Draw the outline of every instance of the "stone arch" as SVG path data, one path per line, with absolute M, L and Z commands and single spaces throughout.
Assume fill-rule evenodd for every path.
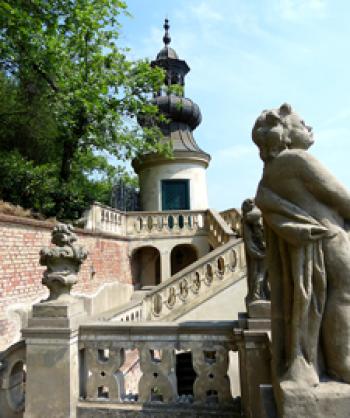
M 171 270 L 171 275 L 175 274 L 179 271 L 183 269 L 197 260 L 198 260 L 198 252 L 195 246 L 191 244 L 179 244 L 174 247 L 171 252 L 170 258 Z
M 160 283 L 161 267 L 160 254 L 159 250 L 155 247 L 151 246 L 143 246 L 137 248 L 132 252 L 131 257 L 131 266 L 132 278 L 134 286 L 137 289 L 147 286 L 155 286 Z

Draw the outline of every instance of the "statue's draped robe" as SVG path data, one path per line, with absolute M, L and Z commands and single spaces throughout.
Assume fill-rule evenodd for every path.
M 260 183 L 255 201 L 263 214 L 267 244 L 267 259 L 268 271 L 271 289 L 272 315 L 273 375 L 280 380 L 289 379 L 302 383 L 303 379 L 318 380 L 321 323 L 326 301 L 327 280 L 322 244 L 322 240 L 330 235 L 327 229 L 303 210 L 292 203 L 282 198 Z

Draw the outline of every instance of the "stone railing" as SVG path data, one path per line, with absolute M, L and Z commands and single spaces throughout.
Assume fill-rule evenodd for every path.
M 78 416 L 99 418 L 110 416 L 167 416 L 206 417 L 210 415 L 221 417 L 240 417 L 240 410 L 233 400 L 230 389 L 230 381 L 228 377 L 229 352 L 235 349 L 233 329 L 234 323 L 230 321 L 170 323 L 116 324 L 107 323 L 81 325 L 79 334 L 81 390 L 78 406 Z M 125 387 L 123 368 L 127 352 L 137 350 L 140 361 L 140 375 L 137 385 L 137 393 L 125 393 Z M 189 353 L 190 365 L 193 370 L 193 379 L 184 391 L 179 382 L 177 373 L 181 373 L 176 362 L 179 353 Z
M 159 285 L 153 290 L 146 294 L 143 300 L 143 317 L 147 320 L 166 320 L 175 319 L 194 308 L 195 306 L 214 295 L 220 291 L 246 276 L 245 265 L 244 250 L 242 240 L 232 240 L 211 252 Z
M 6 351 L 0 353 L 0 417 L 13 418 L 19 418 L 23 416 L 24 406 L 25 380 L 25 373 L 26 355 L 25 342 L 22 340 L 10 346 Z
M 242 237 L 241 212 L 236 209 L 232 208 L 221 212 L 220 213 L 221 216 L 224 220 L 229 226 L 237 235 L 237 236 Z
M 219 213 L 211 209 L 204 211 L 185 210 L 177 211 L 160 211 L 148 212 L 144 211 L 136 212 L 123 212 L 95 202 L 85 214 L 85 228 L 97 232 L 102 232 L 126 236 L 133 238 L 142 238 L 152 236 L 190 236 L 195 235 L 199 232 L 208 233 L 214 247 L 224 244 L 230 239 L 240 234 L 241 228 L 240 224 L 241 220 L 240 214 L 236 209 L 232 209 Z
M 96 201 L 85 214 L 84 218 L 84 228 L 97 232 L 103 232 L 115 234 L 124 236 L 126 228 L 126 218 L 125 213 L 113 208 L 101 204 Z
M 118 308 L 118 312 L 116 315 L 115 311 L 108 312 L 99 317 L 100 320 L 108 320 L 126 322 L 139 322 L 144 320 L 143 304 L 142 300 L 132 301 Z
M 206 211 L 193 211 L 189 210 L 173 211 L 149 212 L 144 211 L 136 212 L 123 212 L 95 202 L 85 214 L 84 225 L 85 228 L 96 232 L 102 232 L 126 236 L 133 238 L 155 236 L 191 236 L 196 234 L 200 231 L 206 231 Z
M 229 226 L 226 223 L 219 213 L 212 209 L 207 210 L 206 225 L 208 233 L 208 237 L 210 241 L 214 248 L 215 248 L 228 242 L 228 241 L 236 236 Z
M 205 223 L 206 217 L 206 211 L 184 211 L 141 212 L 127 212 L 126 217 L 126 232 L 127 236 L 141 237 L 150 236 L 183 236 L 194 235 L 201 231 L 206 231 L 206 227 Z

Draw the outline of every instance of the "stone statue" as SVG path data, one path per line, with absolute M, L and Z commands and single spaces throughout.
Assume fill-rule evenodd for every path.
M 257 208 L 252 199 L 246 199 L 242 204 L 242 230 L 247 266 L 248 293 L 246 299 L 247 309 L 249 304 L 255 301 L 263 299 L 264 300 L 268 299 L 268 290 L 266 269 L 265 262 L 265 252 L 266 248 L 263 227 L 261 211 Z
M 264 111 L 257 120 L 252 131 L 253 140 L 260 150 L 260 156 L 264 163 L 263 175 L 258 187 L 255 202 L 262 212 L 267 242 L 267 263 L 271 293 L 272 327 L 272 369 L 274 381 L 310 387 L 318 385 L 321 373 L 331 378 L 350 383 L 350 242 L 347 223 L 350 219 L 350 194 L 307 150 L 313 143 L 311 128 L 285 103 L 278 109 Z
M 50 291 L 49 300 L 68 300 L 71 298 L 70 293 L 71 288 L 77 281 L 77 275 L 80 269 L 81 264 L 86 258 L 88 253 L 83 247 L 73 244 L 77 239 L 72 225 L 62 224 L 58 224 L 53 229 L 51 242 L 57 247 L 43 248 L 40 253 L 40 264 L 47 266 L 43 276 L 42 283 L 48 287 Z

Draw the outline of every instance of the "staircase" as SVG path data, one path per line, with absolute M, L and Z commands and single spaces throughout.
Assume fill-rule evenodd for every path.
M 246 269 L 243 242 L 239 235 L 240 215 L 236 210 L 225 211 L 224 215 L 230 226 L 219 213 L 212 210 L 195 213 L 162 214 L 162 229 L 155 215 L 137 214 L 122 217 L 117 213 L 110 214 L 107 209 L 102 208 L 103 220 L 112 234 L 110 221 L 119 232 L 131 231 L 137 238 L 147 240 L 152 233 L 172 235 L 184 233 L 188 236 L 205 233 L 213 250 L 160 284 L 154 287 L 135 292 L 130 302 L 113 310 L 100 315 L 91 327 L 80 326 L 79 343 L 86 354 L 97 350 L 98 355 L 113 345 L 120 346 L 127 354 L 127 367 L 119 372 L 127 384 L 129 375 L 135 379 L 150 373 L 149 379 L 163 378 L 161 387 L 171 387 L 172 371 L 159 373 L 163 363 L 145 362 L 150 350 L 161 350 L 173 358 L 177 383 L 173 389 L 173 401 L 183 408 L 182 416 L 205 416 L 209 407 L 211 416 L 240 416 L 240 407 L 236 408 L 232 403 L 232 398 L 227 381 L 223 389 L 220 376 L 214 373 L 212 383 L 207 380 L 207 367 L 215 367 L 216 362 L 224 361 L 223 370 L 228 366 L 228 351 L 237 350 L 232 332 L 233 324 L 219 320 L 236 318 L 235 311 L 243 309 L 235 307 L 234 297 L 243 304 L 242 290 L 245 286 Z M 8 405 L 7 418 L 21 417 L 23 413 L 23 396 L 17 396 L 17 386 L 22 387 L 23 380 L 14 365 L 20 364 L 22 370 L 25 363 L 25 346 L 22 340 L 19 346 L 12 346 L 10 352 L 4 354 L 0 367 L 0 390 L 0 395 L 7 396 L 13 388 L 13 396 L 19 400 L 15 407 L 0 396 L 0 403 Z M 77 405 L 82 415 L 91 408 L 91 417 L 101 408 L 101 403 L 93 404 L 94 398 L 87 394 L 87 402 Z M 130 398 L 121 398 L 113 408 L 120 409 L 123 404 L 137 401 L 132 393 Z M 223 317 L 214 316 L 224 305 L 228 308 Z M 5 383 L 7 376 L 13 383 L 15 375 L 18 385 Z M 95 376 L 99 379 L 106 374 L 105 368 Z M 145 349 L 145 356 L 139 356 L 134 350 L 141 350 Z M 171 229 L 166 223 L 170 218 L 175 220 Z M 208 386 L 203 395 L 201 389 L 204 383 Z M 157 416 L 158 411 L 152 409 L 151 416 Z M 205 319 L 210 322 L 190 322 Z M 102 366 L 96 363 L 91 370 Z M 168 407 L 165 400 L 161 408 Z M 10 366 L 8 360 L 15 356 Z M 93 215 L 98 219 L 98 210 Z M 216 357 L 216 352 L 225 354 Z M 145 218 L 147 228 L 143 228 Z M 141 385 L 135 390 L 143 390 Z M 116 336 L 123 335 L 122 339 Z
M 246 274 L 245 260 L 243 244 L 241 237 L 241 215 L 235 208 L 219 213 L 212 209 L 205 211 L 134 212 L 123 212 L 95 203 L 87 214 L 85 225 L 87 229 L 123 235 L 137 242 L 148 242 L 153 239 L 177 239 L 181 237 L 194 237 L 205 234 L 208 242 L 213 250 L 155 287 L 136 292 L 128 303 L 100 315 L 99 319 L 126 322 L 149 320 L 163 321 L 176 320 L 231 286 L 243 280 Z

